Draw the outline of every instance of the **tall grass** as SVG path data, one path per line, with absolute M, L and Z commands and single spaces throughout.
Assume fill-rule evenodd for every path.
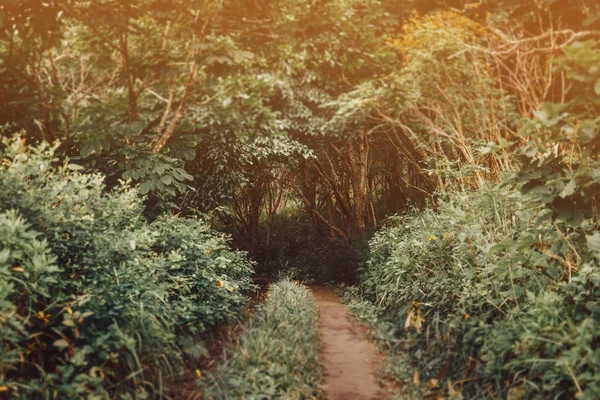
M 306 287 L 287 280 L 282 280 L 270 286 L 265 304 L 254 316 L 248 328 L 241 336 L 239 346 L 228 350 L 224 360 L 215 373 L 208 377 L 204 396 L 208 399 L 271 399 L 275 398 L 296 399 L 318 398 L 320 390 L 319 386 L 322 372 L 319 363 L 319 343 L 317 326 L 318 316 L 317 307 L 312 295 Z
M 489 186 L 475 192 L 455 194 L 440 202 L 438 211 L 430 210 L 401 216 L 371 239 L 371 254 L 359 286 L 350 290 L 346 297 L 354 313 L 371 326 L 378 341 L 391 354 L 385 373 L 401 383 L 400 398 L 438 397 L 480 399 L 507 398 L 522 399 L 545 398 L 600 398 L 600 380 L 596 372 L 600 366 L 597 356 L 600 286 L 600 252 L 593 247 L 593 236 L 588 236 L 562 222 L 543 217 L 548 211 L 534 204 L 529 197 L 511 189 Z

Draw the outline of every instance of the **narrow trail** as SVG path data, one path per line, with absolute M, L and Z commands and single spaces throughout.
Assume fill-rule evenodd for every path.
M 332 289 L 321 286 L 310 286 L 320 311 L 319 331 L 323 347 L 321 361 L 324 367 L 324 382 L 326 398 L 330 400 L 376 400 L 388 398 L 376 378 L 376 370 L 380 360 L 376 346 L 366 339 L 362 330 L 352 318 L 347 307 L 339 302 Z

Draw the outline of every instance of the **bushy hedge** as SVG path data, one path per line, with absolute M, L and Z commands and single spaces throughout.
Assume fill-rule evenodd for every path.
M 249 328 L 242 334 L 239 347 L 231 349 L 215 374 L 210 377 L 205 393 L 205 398 L 212 399 L 306 399 L 318 397 L 320 390 L 321 368 L 319 362 L 318 315 L 317 306 L 311 293 L 306 287 L 287 280 L 283 280 L 271 285 L 264 307 L 256 313 Z
M 381 344 L 391 351 L 386 373 L 405 383 L 399 396 L 446 396 L 450 398 L 575 398 L 595 399 L 600 397 L 600 301 L 600 235 L 593 220 L 583 221 L 577 229 L 550 217 L 551 210 L 534 204 L 529 196 L 505 187 L 488 187 L 472 193 L 454 194 L 440 204 L 438 209 L 400 216 L 371 240 L 371 255 L 359 286 L 350 291 L 347 298 L 356 314 L 369 322 Z
M 0 383 L 1 395 L 17 398 L 139 398 L 158 396 L 171 379 L 179 374 L 186 362 L 196 360 L 205 350 L 202 339 L 218 325 L 238 319 L 246 300 L 242 292 L 249 288 L 253 265 L 244 253 L 231 251 L 228 237 L 213 231 L 201 220 L 164 216 L 149 224 L 143 217 L 144 203 L 137 191 L 124 184 L 110 193 L 106 192 L 102 176 L 78 173 L 80 166 L 60 162 L 54 155 L 56 147 L 44 144 L 31 148 L 18 138 L 4 141 L 0 174 Z

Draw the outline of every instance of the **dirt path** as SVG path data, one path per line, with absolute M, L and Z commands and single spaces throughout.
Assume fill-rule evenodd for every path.
M 346 306 L 340 303 L 332 289 L 320 286 L 312 286 L 311 288 L 320 311 L 320 335 L 323 346 L 321 360 L 324 367 L 324 378 L 325 392 L 329 400 L 371 400 L 385 399 L 387 396 L 376 380 L 376 372 L 379 359 L 376 346 L 367 341 L 362 330 L 352 319 Z

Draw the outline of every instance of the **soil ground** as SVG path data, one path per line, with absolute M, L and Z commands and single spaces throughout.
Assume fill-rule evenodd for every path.
M 375 345 L 366 339 L 364 330 L 351 316 L 347 307 L 339 302 L 333 290 L 323 286 L 310 286 L 320 311 L 320 321 L 319 328 L 322 346 L 321 362 L 324 368 L 324 388 L 327 400 L 378 400 L 387 398 L 386 392 L 377 382 L 376 371 L 382 360 Z

